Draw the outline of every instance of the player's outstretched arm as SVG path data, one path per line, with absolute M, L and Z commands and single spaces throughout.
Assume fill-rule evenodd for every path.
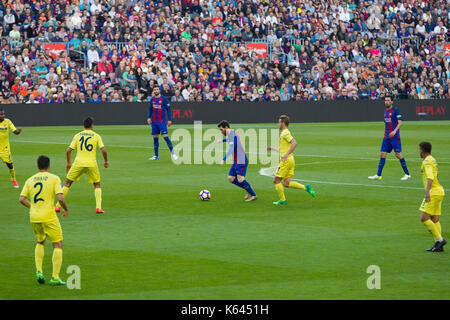
M 62 193 L 60 193 L 56 195 L 59 203 L 63 209 L 63 217 L 67 217 L 69 213 L 68 212 L 68 208 L 64 197 Z
M 30 208 L 30 203 L 26 197 L 21 195 L 19 199 L 19 202 L 23 205 L 28 208 Z
M 66 157 L 67 161 L 66 168 L 66 172 L 68 172 L 70 170 L 71 166 L 71 153 L 73 149 L 69 147 L 66 152 Z
M 107 168 L 109 167 L 109 164 L 107 156 L 107 152 L 105 147 L 102 147 L 101 149 L 104 160 L 104 167 Z
M 280 151 L 276 148 L 269 146 L 268 148 L 267 146 L 267 151 L 273 151 L 278 152 Z
M 13 133 L 16 135 L 19 135 L 22 131 L 22 129 L 21 128 L 17 128 Z

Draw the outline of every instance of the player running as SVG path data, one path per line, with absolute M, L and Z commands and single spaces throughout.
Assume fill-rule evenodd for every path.
M 421 168 L 423 182 L 425 190 L 425 197 L 419 209 L 421 212 L 421 221 L 432 234 L 435 238 L 435 242 L 434 246 L 426 251 L 433 252 L 441 252 L 445 250 L 443 248 L 447 242 L 442 236 L 441 226 L 439 220 L 441 213 L 441 205 L 445 194 L 443 186 L 438 182 L 438 171 L 436 159 L 431 154 L 432 145 L 428 142 L 421 142 L 419 145 L 420 155 L 423 160 Z
M 50 160 L 47 156 L 43 155 L 38 158 L 37 163 L 39 172 L 28 179 L 24 186 L 19 199 L 20 203 L 30 209 L 30 219 L 37 242 L 35 249 L 36 278 L 39 284 L 45 284 L 45 278 L 43 274 L 44 245 L 47 238 L 53 243 L 53 255 L 52 259 L 53 267 L 52 277 L 49 285 L 56 286 L 67 284 L 59 278 L 59 275 L 62 263 L 62 244 L 63 238 L 61 225 L 53 209 L 53 204 L 56 196 L 60 204 L 63 208 L 63 217 L 68 217 L 68 210 L 61 187 L 61 181 L 59 177 L 50 173 Z
M 17 135 L 21 133 L 22 129 L 15 127 L 13 123 L 9 119 L 5 118 L 5 111 L 2 109 L 0 109 L 0 158 L 6 165 L 8 167 L 11 178 L 11 181 L 14 187 L 15 188 L 19 188 L 19 184 L 17 183 L 16 178 L 15 170 L 13 165 L 11 153 L 10 149 L 9 136 L 9 131 L 10 131 Z
M 171 153 L 173 159 L 175 162 L 178 158 L 173 150 L 173 146 L 171 141 L 168 136 L 168 132 L 167 127 L 170 127 L 172 123 L 172 118 L 169 101 L 165 96 L 160 95 L 160 88 L 156 86 L 153 90 L 154 96 L 150 100 L 150 105 L 149 109 L 147 122 L 152 128 L 152 132 L 154 143 L 154 149 L 155 155 L 148 160 L 159 160 L 159 135 L 161 134 L 166 142 L 169 149 Z M 166 111 L 168 120 L 166 126 Z
M 102 205 L 102 192 L 100 182 L 100 174 L 97 162 L 96 155 L 97 147 L 101 149 L 104 161 L 104 167 L 108 169 L 109 165 L 107 158 L 107 152 L 101 137 L 93 131 L 94 121 L 92 117 L 87 117 L 84 121 L 84 130 L 75 135 L 66 153 L 67 159 L 66 171 L 68 172 L 64 186 L 62 189 L 64 197 L 66 197 L 70 187 L 74 181 L 78 181 L 83 174 L 87 175 L 89 183 L 93 183 L 96 203 L 96 214 L 103 214 Z M 73 150 L 77 150 L 76 157 L 72 166 L 71 162 L 71 153 Z M 57 213 L 60 211 L 60 207 L 58 204 L 55 209 Z
M 291 134 L 288 128 L 290 120 L 287 115 L 281 115 L 279 118 L 279 128 L 281 132 L 279 142 L 279 149 L 272 147 L 267 147 L 267 151 L 275 151 L 280 153 L 280 161 L 277 172 L 275 173 L 274 180 L 275 188 L 280 198 L 277 202 L 273 202 L 274 205 L 286 205 L 287 203 L 283 187 L 298 189 L 304 190 L 314 197 L 316 196 L 315 192 L 309 183 L 307 186 L 290 180 L 294 177 L 295 163 L 293 152 L 298 144 Z M 283 180 L 283 185 L 281 183 Z
M 257 196 L 253 190 L 251 186 L 245 179 L 245 177 L 248 165 L 248 159 L 246 155 L 240 139 L 234 130 L 231 131 L 229 121 L 223 120 L 217 125 L 222 134 L 226 137 L 222 140 L 217 141 L 218 143 L 225 142 L 229 142 L 229 148 L 225 156 L 221 161 L 221 166 L 223 166 L 227 157 L 233 154 L 233 164 L 229 172 L 228 177 L 228 181 L 233 184 L 247 191 L 244 200 L 247 202 L 257 200 Z
M 386 109 L 384 112 L 385 132 L 381 147 L 381 151 L 379 165 L 377 174 L 373 176 L 369 176 L 368 179 L 373 180 L 382 180 L 382 171 L 385 164 L 386 158 L 386 154 L 394 150 L 395 156 L 399 159 L 405 174 L 400 180 L 404 181 L 410 179 L 411 177 L 407 167 L 406 162 L 401 153 L 402 150 L 399 130 L 402 125 L 402 117 L 399 111 L 396 107 L 393 107 L 393 98 L 389 95 L 385 97 L 385 103 Z

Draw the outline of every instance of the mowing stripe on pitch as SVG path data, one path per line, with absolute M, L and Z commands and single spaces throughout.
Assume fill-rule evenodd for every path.
M 397 186 L 381 185 L 375 184 L 376 182 L 374 181 L 374 184 L 363 184 L 353 183 L 343 182 L 321 181 L 313 180 L 297 179 L 293 178 L 292 180 L 294 180 L 302 182 L 308 182 L 322 184 L 338 185 L 351 186 L 362 186 L 366 187 L 385 188 L 403 189 L 418 190 L 424 190 L 424 188 L 417 187 Z M 268 168 L 263 168 L 259 170 L 259 174 L 265 176 L 270 177 L 274 177 L 274 175 L 267 172 L 274 172 L 274 170 L 278 167 L 270 167 Z M 445 191 L 450 191 L 449 189 L 445 189 Z
M 345 159 L 352 159 L 351 161 L 365 160 L 366 161 L 379 161 L 379 158 L 357 158 L 350 156 L 338 156 L 322 155 L 302 154 L 298 154 L 293 157 L 313 157 L 322 158 Z M 54 142 L 42 141 L 20 140 L 13 140 L 13 142 L 26 143 L 42 144 L 46 144 L 69 145 L 69 143 L 65 142 Z M 106 145 L 110 147 L 121 148 L 126 148 L 147 149 L 154 149 L 154 146 L 149 146 L 113 145 Z M 422 160 L 418 159 L 419 160 L 413 159 L 408 159 L 408 162 L 422 162 Z M 205 151 L 203 149 L 194 149 L 191 151 L 198 152 Z M 263 154 L 265 153 L 253 152 L 247 152 L 247 154 Z M 450 164 L 450 162 L 439 161 L 439 164 Z M 160 146 L 159 149 L 168 150 L 168 148 L 164 146 Z M 398 161 L 398 159 L 390 159 L 386 158 L 387 161 Z M 335 163 L 336 161 L 325 162 L 328 163 Z M 440 159 L 450 159 L 448 158 L 444 158 L 440 157 Z M 319 163 L 313 163 L 316 164 L 321 164 Z

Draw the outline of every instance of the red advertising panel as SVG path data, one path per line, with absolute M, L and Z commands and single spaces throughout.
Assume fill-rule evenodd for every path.
M 45 43 L 44 45 L 44 49 L 46 50 L 48 49 L 50 53 L 51 57 L 55 59 L 55 58 L 59 57 L 59 56 L 62 51 L 66 51 L 66 44 L 62 43 Z
M 450 43 L 446 43 L 445 45 L 444 43 L 444 55 L 446 56 L 450 56 Z
M 265 43 L 246 43 L 246 48 L 256 53 L 258 57 L 267 57 L 267 44 Z

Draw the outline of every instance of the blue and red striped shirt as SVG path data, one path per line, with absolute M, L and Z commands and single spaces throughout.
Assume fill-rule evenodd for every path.
M 385 131 L 384 138 L 387 139 L 392 139 L 390 138 L 389 138 L 389 134 L 397 127 L 399 119 L 400 120 L 402 120 L 402 117 L 398 109 L 394 107 L 385 110 L 384 113 Z M 399 138 L 399 131 L 397 131 L 397 132 L 393 138 Z
M 165 111 L 167 111 L 167 117 L 168 121 L 172 121 L 172 118 L 169 101 L 168 100 L 165 96 L 160 95 L 159 97 L 152 97 L 150 100 L 150 105 L 148 114 L 148 118 L 151 118 L 152 123 L 162 123 L 166 122 L 166 118 Z
M 223 139 L 224 142 L 228 142 L 229 144 L 229 148 L 226 154 L 223 159 L 225 162 L 226 158 L 232 154 L 233 154 L 233 164 L 244 164 L 248 163 L 248 159 L 245 152 L 244 148 L 239 137 L 234 130 L 230 130 L 230 132 L 226 139 Z

